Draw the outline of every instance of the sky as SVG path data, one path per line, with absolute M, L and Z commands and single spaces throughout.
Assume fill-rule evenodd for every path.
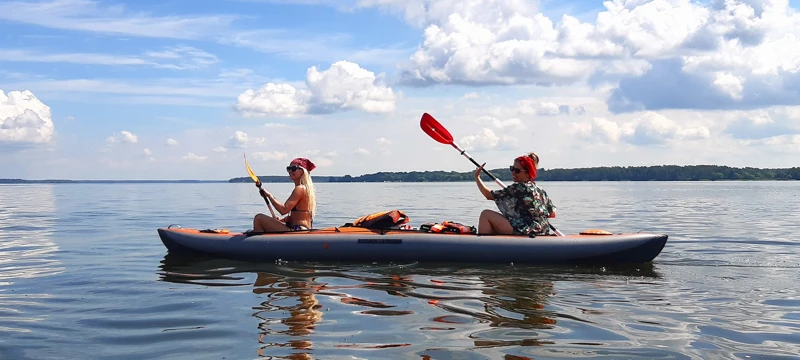
M 243 154 L 258 175 L 283 175 L 290 159 L 305 156 L 318 166 L 311 175 L 356 175 L 385 171 L 445 170 L 470 171 L 475 167 L 454 148 L 432 140 L 418 126 L 425 112 L 433 115 L 474 159 L 490 168 L 508 167 L 516 156 L 532 151 L 540 155 L 540 168 L 711 164 L 741 167 L 790 167 L 800 165 L 800 19 L 795 2 L 772 0 L 651 0 L 567 1 L 477 0 L 221 0 L 215 1 L 23 0 L 0 2 L 0 178 L 49 179 L 223 179 L 246 176 Z

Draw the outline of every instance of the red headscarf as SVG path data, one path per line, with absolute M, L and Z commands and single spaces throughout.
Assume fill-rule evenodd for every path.
M 532 158 L 527 155 L 523 155 L 518 157 L 514 160 L 521 162 L 520 163 L 525 170 L 529 173 L 532 179 L 535 179 L 537 175 L 537 170 Z
M 311 172 L 316 166 L 309 159 L 303 158 L 294 158 L 290 163 L 290 165 L 296 165 L 300 166 L 304 168 L 309 172 Z

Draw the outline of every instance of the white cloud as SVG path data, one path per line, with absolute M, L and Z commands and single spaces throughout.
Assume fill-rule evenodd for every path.
M 207 156 L 203 156 L 197 155 L 191 152 L 188 153 L 188 154 L 182 157 L 182 159 L 187 161 L 194 162 L 198 162 L 206 160 L 208 158 Z
M 328 158 L 324 157 L 319 158 L 315 159 L 317 161 L 314 161 L 315 165 L 319 168 L 329 167 L 333 165 L 334 164 L 332 160 Z
M 378 143 L 384 145 L 388 145 L 392 144 L 392 141 L 383 137 L 379 138 L 377 140 Z
M 144 148 L 144 150 L 143 150 L 145 154 L 145 155 L 150 156 L 152 155 L 152 153 L 150 149 L 148 148 Z
M 606 144 L 626 143 L 639 146 L 660 145 L 672 140 L 699 140 L 711 138 L 711 131 L 705 126 L 682 127 L 670 118 L 655 112 L 645 112 L 630 121 L 625 122 L 621 125 L 614 121 L 598 117 L 594 118 L 589 122 L 573 123 L 568 131 L 578 138 Z
M 253 145 L 262 145 L 266 142 L 266 138 L 262 137 L 254 138 L 249 137 L 248 134 L 242 131 L 236 131 L 233 136 L 230 137 L 228 143 L 228 148 L 244 148 Z
M 361 156 L 370 156 L 371 154 L 372 153 L 368 150 L 364 148 L 357 148 L 354 152 L 354 154 Z
M 510 128 L 515 129 L 522 129 L 526 127 L 519 118 L 512 118 L 501 120 L 495 117 L 491 116 L 481 116 L 477 118 L 476 117 L 475 122 L 481 124 L 490 124 L 498 129 Z
M 265 152 L 256 152 L 252 153 L 254 159 L 264 161 L 269 161 L 284 160 L 288 158 L 287 152 L 275 151 L 267 151 Z
M 557 115 L 561 113 L 561 110 L 558 104 L 550 101 L 528 100 L 524 100 L 519 102 L 518 103 L 518 110 L 521 114 L 532 115 Z
M 516 149 L 518 144 L 518 138 L 508 136 L 498 137 L 490 128 L 483 128 L 478 134 L 468 135 L 461 138 L 458 143 L 464 150 L 471 151 L 506 150 Z
M 123 130 L 117 134 L 110 136 L 106 139 L 106 142 L 111 143 L 123 142 L 126 143 L 138 143 L 138 137 L 134 134 L 129 131 Z
M 173 146 L 178 144 L 178 141 L 174 139 L 170 138 L 168 138 L 165 143 L 168 146 Z
M 287 115 L 302 114 L 322 114 L 353 110 L 358 110 L 370 113 L 379 113 L 394 112 L 396 97 L 392 89 L 383 84 L 382 75 L 377 76 L 372 72 L 362 68 L 357 64 L 346 61 L 340 61 L 332 64 L 328 70 L 318 71 L 316 67 L 309 68 L 307 74 L 305 88 L 299 88 L 287 83 L 269 83 L 256 90 L 250 89 L 238 95 L 236 109 L 245 116 Z
M 33 93 L 27 90 L 23 91 L 11 91 L 6 95 L 0 88 L 0 142 L 17 143 L 49 143 L 53 137 L 55 130 L 51 115 L 50 107 L 41 102 Z
M 228 15 L 198 16 L 150 16 L 143 12 L 127 12 L 122 5 L 103 7 L 98 1 L 88 0 L 52 0 L 39 2 L 21 1 L 8 1 L 0 4 L 0 19 L 15 22 L 32 24 L 50 28 L 132 36 L 185 39 L 202 39 L 215 38 L 227 30 L 235 17 Z
M 212 149 L 212 152 L 220 153 L 224 153 L 228 151 L 228 148 L 220 146 L 219 146 Z
M 727 124 L 722 132 L 736 139 L 761 139 L 772 138 L 778 136 L 800 134 L 800 113 L 798 113 L 798 108 L 785 108 L 783 109 L 768 109 L 754 110 L 746 112 L 740 112 L 735 114 L 735 119 Z
M 587 23 L 567 13 L 555 22 L 538 11 L 538 3 L 518 0 L 469 0 L 458 2 L 443 0 L 362 0 L 360 7 L 382 7 L 404 13 L 407 21 L 424 28 L 424 38 L 419 48 L 402 67 L 402 78 L 408 83 L 420 85 L 447 84 L 533 84 L 542 85 L 559 84 L 608 83 L 617 88 L 608 99 L 609 109 L 615 113 L 665 109 L 740 109 L 772 105 L 800 105 L 800 94 L 795 89 L 800 80 L 800 35 L 795 33 L 800 24 L 800 17 L 787 0 L 695 2 L 690 0 L 612 0 L 603 2 L 604 9 Z
M 62 53 L 58 54 L 16 49 L 0 49 L 0 61 L 29 62 L 57 62 L 96 65 L 124 65 L 147 66 L 179 70 L 198 69 L 220 62 L 215 56 L 202 50 L 186 46 L 176 46 L 157 51 L 151 51 L 139 56 L 126 56 L 92 53 Z

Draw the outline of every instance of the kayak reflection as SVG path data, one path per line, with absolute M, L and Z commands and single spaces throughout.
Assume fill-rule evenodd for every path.
M 176 256 L 168 254 L 162 262 L 160 276 L 162 281 L 211 286 L 252 286 L 252 293 L 264 296 L 261 302 L 253 307 L 257 323 L 258 356 L 304 359 L 350 348 L 365 349 L 412 348 L 417 357 L 427 354 L 438 357 L 429 351 L 441 342 L 470 342 L 476 349 L 512 346 L 538 346 L 550 344 L 550 333 L 561 331 L 558 320 L 589 322 L 563 311 L 558 305 L 547 305 L 555 291 L 554 284 L 563 281 L 600 282 L 610 277 L 638 278 L 645 281 L 662 277 L 651 264 L 616 268 L 571 267 L 503 266 L 493 265 L 464 267 L 458 264 L 418 264 L 402 265 L 299 263 L 283 264 L 246 262 L 213 258 Z M 342 324 L 350 324 L 350 332 L 341 328 Z M 359 315 L 367 315 L 371 318 L 355 318 Z M 510 337 L 508 331 L 518 332 Z

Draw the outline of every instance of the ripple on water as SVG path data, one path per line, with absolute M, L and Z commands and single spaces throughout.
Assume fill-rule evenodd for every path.
M 565 216 L 556 222 L 560 229 L 604 228 L 616 231 L 645 228 L 670 234 L 670 242 L 655 263 L 631 267 L 416 264 L 248 263 L 196 257 L 182 258 L 166 255 L 153 229 L 171 223 L 200 227 L 248 228 L 252 214 L 265 208 L 251 184 L 70 186 L 0 187 L 0 340 L 0 357 L 14 359 L 107 358 L 252 358 L 256 357 L 393 359 L 398 358 L 530 359 L 575 357 L 612 359 L 791 358 L 799 353 L 800 295 L 795 284 L 800 266 L 793 250 L 800 217 L 790 211 L 774 211 L 742 232 L 741 219 L 755 210 L 793 209 L 796 186 L 778 196 L 757 184 L 548 184 Z M 320 224 L 340 224 L 389 204 L 410 213 L 415 222 L 450 220 L 472 223 L 479 212 L 473 184 L 366 184 L 320 184 Z M 753 203 L 745 197 L 724 195 L 754 186 L 768 194 L 769 206 Z M 585 199 L 591 196 L 602 211 L 586 206 Z M 395 195 L 400 193 L 419 193 L 412 201 Z

